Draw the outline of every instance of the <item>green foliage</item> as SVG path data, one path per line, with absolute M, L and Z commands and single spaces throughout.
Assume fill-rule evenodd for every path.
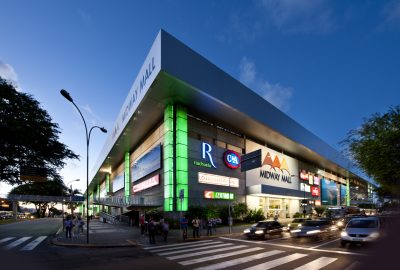
M 244 217 L 244 221 L 248 223 L 251 223 L 263 220 L 265 220 L 265 217 L 263 212 L 262 209 L 257 209 L 259 210 L 249 210 L 247 215 Z
M 233 206 L 233 217 L 235 218 L 243 221 L 244 217 L 246 216 L 248 212 L 248 208 L 246 204 L 244 203 L 238 203 Z
M 298 212 L 296 212 L 293 216 L 293 218 L 299 218 L 303 217 L 303 214 L 302 214 Z
M 0 181 L 6 182 L 10 184 L 21 184 L 20 171 L 21 167 L 45 168 L 50 179 L 58 177 L 58 170 L 64 167 L 65 164 L 64 159 L 70 158 L 74 159 L 79 157 L 66 147 L 67 146 L 59 142 L 59 129 L 58 124 L 54 123 L 49 115 L 32 96 L 21 92 L 17 92 L 13 86 L 0 77 Z
M 326 209 L 327 208 L 322 206 L 318 206 L 313 209 L 316 211 L 318 217 L 321 217 L 323 213 Z M 297 214 L 301 215 L 300 213 Z
M 388 113 L 382 114 L 376 113 L 364 122 L 360 128 L 349 132 L 347 138 L 342 143 L 345 147 L 351 159 L 355 161 L 359 167 L 378 182 L 381 186 L 378 191 L 384 195 L 389 195 L 395 197 L 400 197 L 400 112 L 400 105 L 389 109 Z

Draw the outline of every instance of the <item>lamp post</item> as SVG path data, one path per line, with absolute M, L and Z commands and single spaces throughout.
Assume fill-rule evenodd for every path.
M 72 180 L 67 183 L 67 188 L 70 183 L 70 203 L 72 203 L 72 182 L 79 181 L 81 180 L 79 179 L 74 179 L 76 180 Z M 73 216 L 73 211 L 71 206 L 71 213 Z
M 86 193 L 86 203 L 87 203 L 86 207 L 87 227 L 87 241 L 85 242 L 89 243 L 89 189 L 88 191 L 89 185 L 89 174 L 88 170 L 89 164 L 89 148 L 90 136 L 93 129 L 96 128 L 100 129 L 103 133 L 107 133 L 107 130 L 103 127 L 96 126 L 92 126 L 88 133 L 88 130 L 86 122 L 80 110 L 73 100 L 69 93 L 65 90 L 63 88 L 60 92 L 63 97 L 73 104 L 78 111 L 83 121 L 85 127 L 86 137 L 86 152 L 87 156 L 86 163 Z

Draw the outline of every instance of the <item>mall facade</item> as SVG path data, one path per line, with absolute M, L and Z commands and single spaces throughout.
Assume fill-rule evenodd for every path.
M 351 164 L 341 154 L 277 108 L 162 29 L 157 36 L 129 92 L 90 177 L 91 181 L 88 190 L 90 215 L 102 212 L 114 215 L 136 212 L 136 214 L 155 208 L 171 215 L 186 211 L 189 206 L 229 205 L 241 202 L 246 203 L 250 209 L 262 209 L 267 217 L 277 212 L 281 218 L 291 217 L 296 213 L 315 206 L 346 206 L 358 201 L 369 202 L 372 198 L 372 185 L 350 170 Z M 261 166 L 244 172 L 240 169 L 242 155 L 255 151 L 261 154 Z

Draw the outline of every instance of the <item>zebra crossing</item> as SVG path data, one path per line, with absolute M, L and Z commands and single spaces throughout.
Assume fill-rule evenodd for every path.
M 247 244 L 238 244 L 230 242 L 225 242 L 215 239 L 213 240 L 205 240 L 197 242 L 192 242 L 146 247 L 144 249 L 189 268 L 199 270 L 211 270 L 232 268 L 250 270 L 262 270 L 285 266 L 285 264 L 290 264 L 290 269 L 301 270 L 317 270 L 329 266 L 338 261 L 338 258 L 325 256 L 316 257 L 315 253 L 311 256 L 305 252 L 281 250 L 280 249 L 268 250 L 264 247 L 260 247 Z
M 19 237 L 21 238 L 13 237 L 7 237 L 0 239 L 0 249 L 6 250 L 10 250 L 19 249 L 19 251 L 31 251 L 33 250 L 48 237 L 46 236 L 39 236 L 37 237 L 28 236 L 24 237 Z

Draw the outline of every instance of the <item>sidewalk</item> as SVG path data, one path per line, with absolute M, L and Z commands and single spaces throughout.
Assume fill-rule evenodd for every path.
M 92 220 L 89 225 L 89 244 L 86 243 L 86 227 L 84 228 L 84 232 L 79 234 L 73 234 L 73 237 L 67 239 L 61 227 L 52 240 L 53 245 L 68 247 L 102 247 L 106 248 L 117 247 L 148 246 L 150 246 L 148 234 L 142 235 L 139 227 L 130 227 L 126 225 L 118 225 L 99 222 L 98 220 Z M 200 230 L 200 238 L 192 239 L 192 229 L 188 228 L 188 238 L 184 241 L 193 241 L 216 238 L 216 237 L 225 236 L 241 235 L 244 229 L 249 227 L 250 225 L 232 226 L 232 232 L 230 235 L 228 226 L 220 226 L 213 230 L 211 236 L 206 236 L 207 230 Z M 174 229 L 169 231 L 167 242 L 164 242 L 162 235 L 156 235 L 156 245 L 162 245 L 180 242 L 183 242 L 181 232 L 179 229 Z

